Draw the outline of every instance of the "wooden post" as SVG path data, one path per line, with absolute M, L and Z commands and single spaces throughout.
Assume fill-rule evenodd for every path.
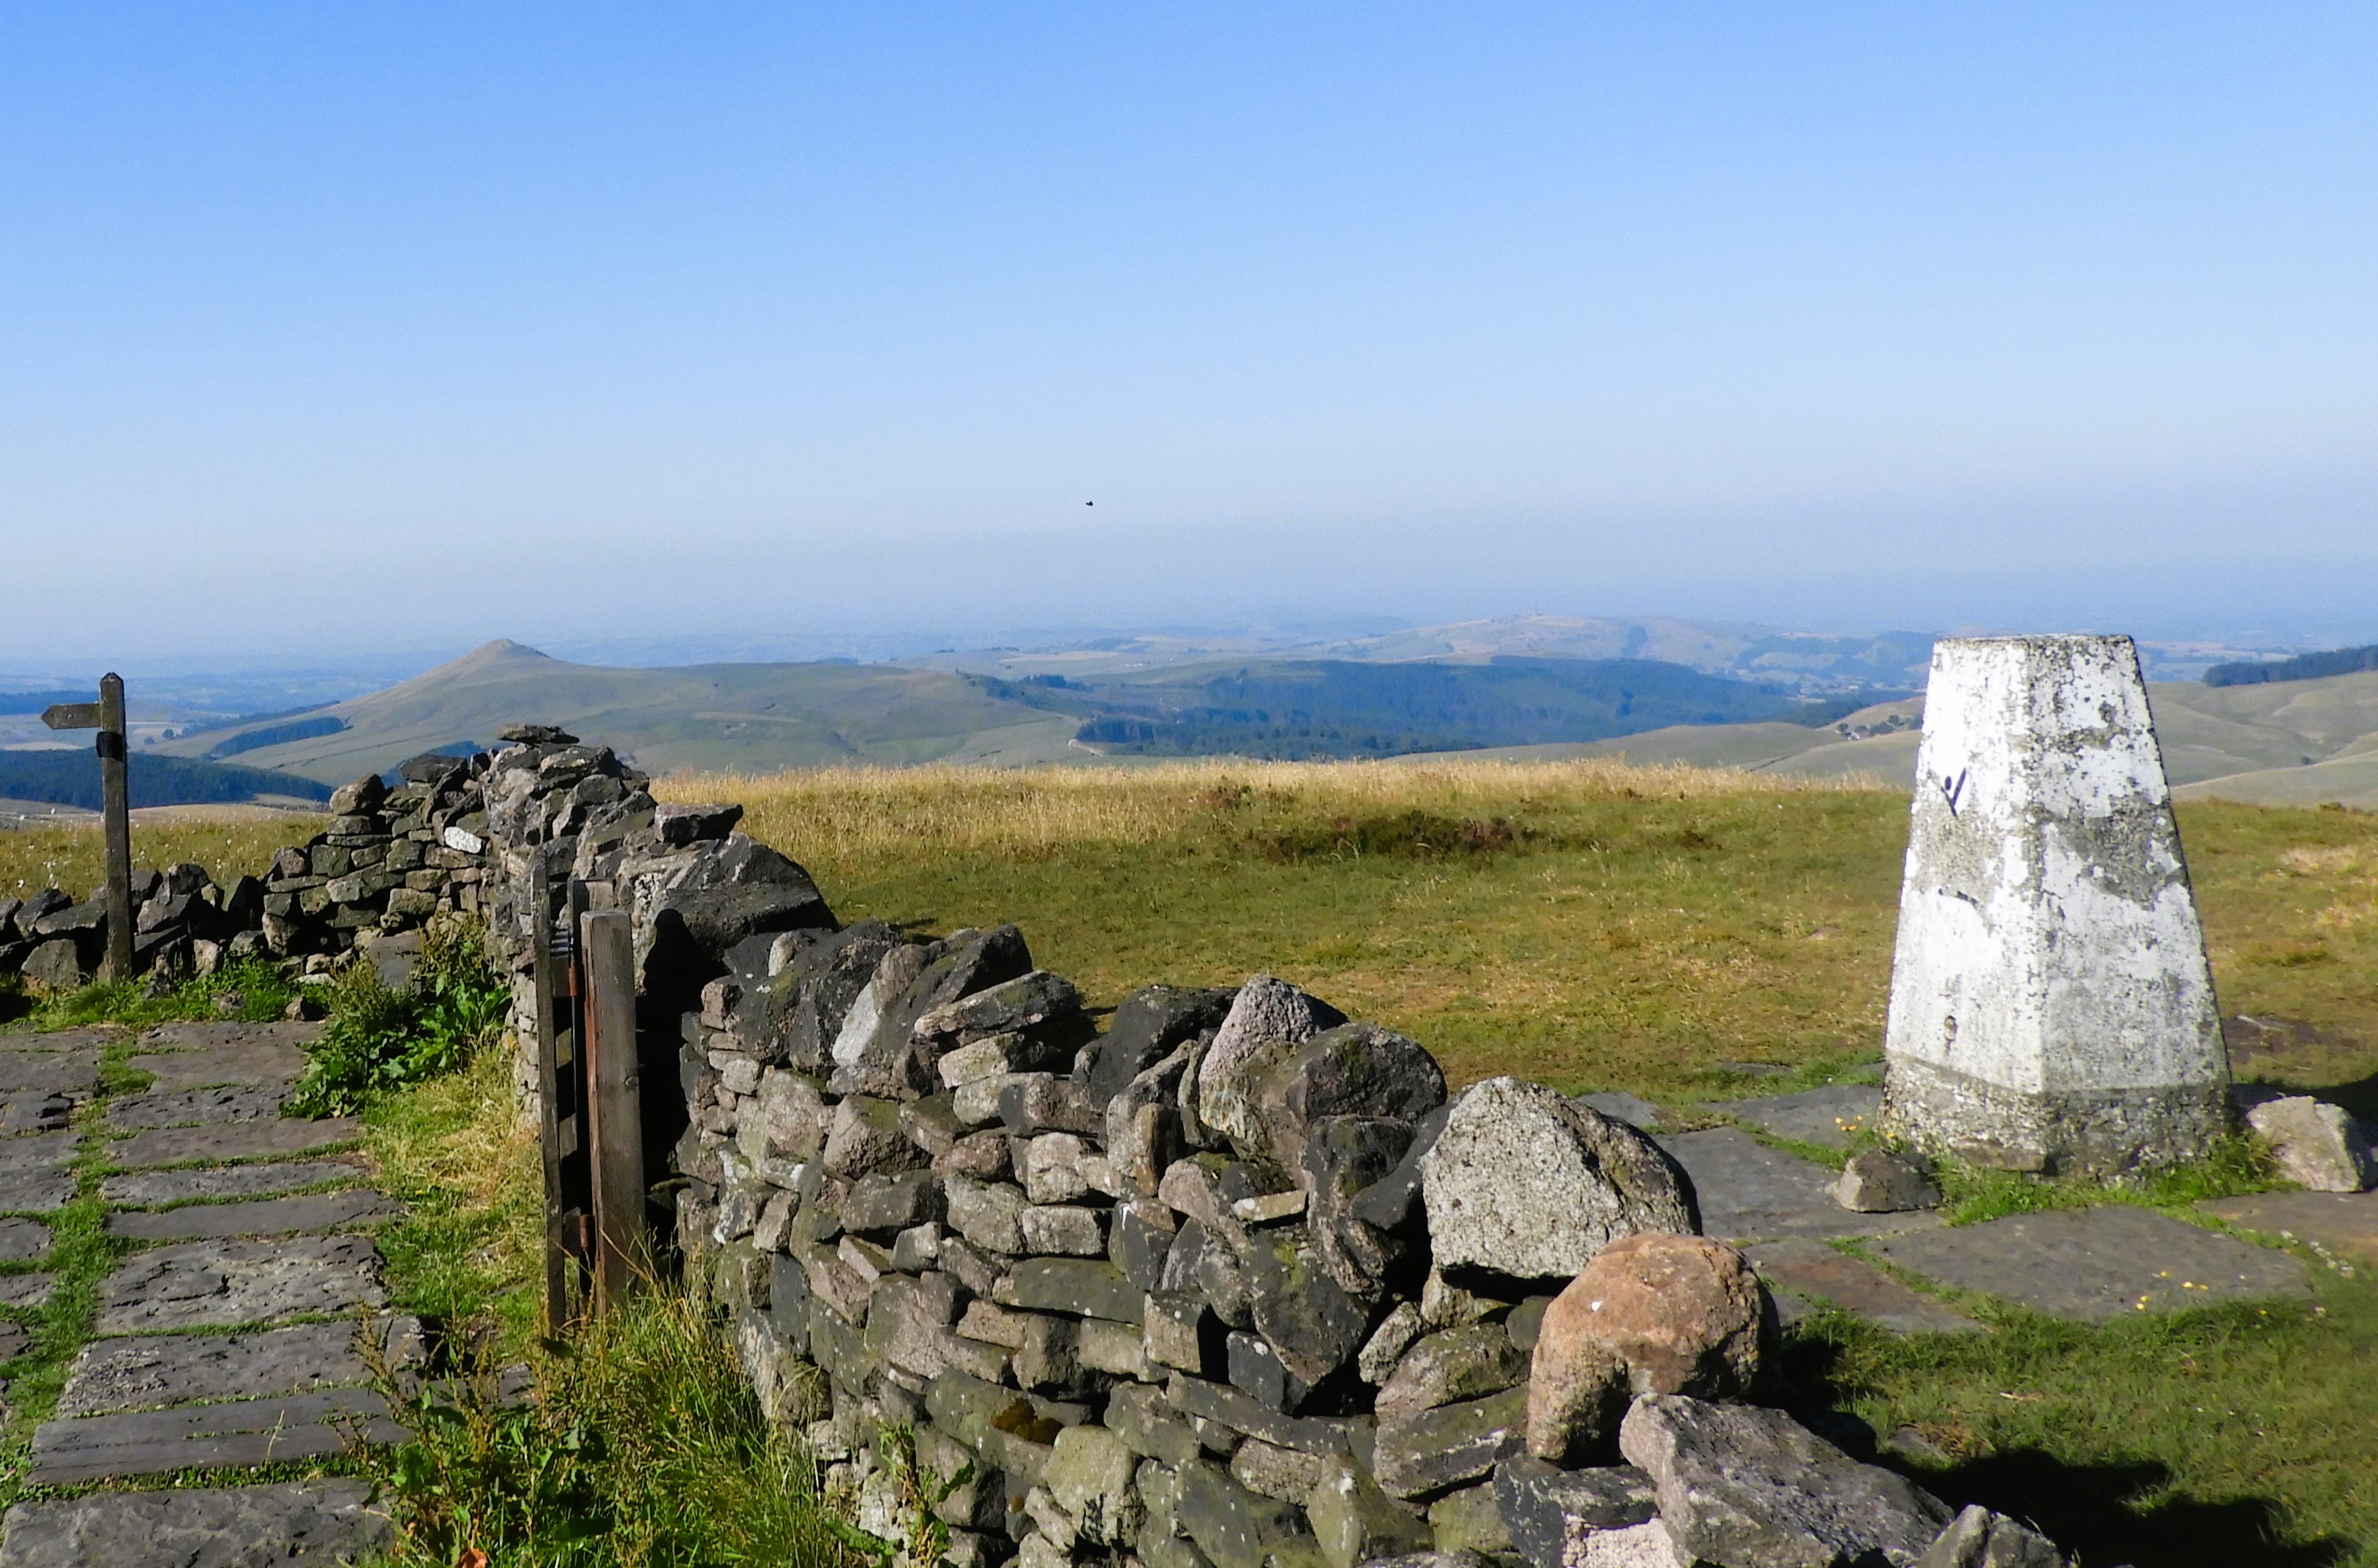
M 102 677 L 97 702 L 53 705 L 42 713 L 43 722 L 52 729 L 97 728 L 95 749 L 100 761 L 102 789 L 103 830 L 107 867 L 104 898 L 108 924 L 107 978 L 127 980 L 133 973 L 133 916 L 130 900 L 131 855 L 129 839 L 127 757 L 123 680 L 112 672 Z
M 562 1055 L 559 964 L 555 962 L 549 871 L 541 855 L 533 872 L 532 892 L 534 933 L 532 983 L 534 988 L 540 1148 L 543 1165 L 546 1243 L 546 1311 L 547 1335 L 558 1335 L 572 1316 L 570 1308 L 570 1240 L 565 1230 L 566 1202 L 561 1164 L 560 1098 Z
M 595 1232 L 594 1285 L 595 1311 L 607 1314 L 622 1304 L 639 1275 L 649 1270 L 632 948 L 631 916 L 621 910 L 590 910 L 580 918 L 579 939 L 582 969 L 587 990 L 583 1007 Z

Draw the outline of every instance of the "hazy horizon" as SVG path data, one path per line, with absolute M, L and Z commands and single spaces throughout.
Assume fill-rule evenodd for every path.
M 430 6 L 400 12 L 155 5 L 13 7 L 0 20 L 12 83 L 0 110 L 0 670 L 210 658 L 366 658 L 510 637 L 541 647 L 679 639 L 976 640 L 1022 628 L 1119 628 L 1375 615 L 1422 624 L 1518 613 L 1671 616 L 1829 630 L 2084 628 L 2336 644 L 2378 639 L 2378 265 L 2377 13 L 2363 7 L 1639 8 L 1054 10 L 715 8 L 698 13 Z

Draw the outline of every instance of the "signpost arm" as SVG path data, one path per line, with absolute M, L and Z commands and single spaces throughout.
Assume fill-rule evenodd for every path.
M 127 760 L 123 679 L 111 672 L 102 678 L 100 696 L 101 722 L 96 742 L 102 784 L 106 864 L 107 963 L 109 977 L 119 982 L 130 978 L 133 973 L 133 913 L 131 907 L 131 857 L 129 838 Z

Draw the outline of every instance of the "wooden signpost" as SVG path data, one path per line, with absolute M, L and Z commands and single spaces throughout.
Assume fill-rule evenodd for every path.
M 133 916 L 130 894 L 131 865 L 128 817 L 127 752 L 125 724 L 124 684 L 120 676 L 111 672 L 102 678 L 97 702 L 53 705 L 42 713 L 43 723 L 53 730 L 96 728 L 96 750 L 101 765 L 106 858 L 107 978 L 121 982 L 133 973 Z

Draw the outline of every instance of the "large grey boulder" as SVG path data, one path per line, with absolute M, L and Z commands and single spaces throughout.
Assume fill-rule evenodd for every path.
M 1086 1084 L 1093 1104 L 1103 1108 L 1140 1074 L 1171 1055 L 1180 1045 L 1202 1033 L 1220 1026 L 1236 996 L 1227 989 L 1195 989 L 1152 985 L 1131 993 L 1119 1005 L 1092 1058 Z
M 1505 1077 L 1475 1084 L 1454 1105 L 1443 1129 L 1419 1162 L 1430 1240 L 1437 1268 L 1452 1276 L 1470 1272 L 1522 1279 L 1570 1279 L 1613 1239 L 1646 1230 L 1697 1234 L 1700 1227 L 1690 1180 L 1668 1155 L 1639 1131 L 1565 1098 L 1546 1086 Z
M 2359 1192 L 2378 1182 L 2378 1163 L 2360 1125 L 2338 1107 L 2302 1095 L 2268 1099 L 2248 1108 L 2246 1118 L 2252 1130 L 2270 1143 L 2281 1176 L 2316 1191 Z
M 1433 1057 L 1418 1043 L 1372 1023 L 1351 1023 L 1330 1028 L 1281 1056 L 1253 1089 L 1256 1121 L 1269 1140 L 1269 1154 L 1283 1168 L 1295 1169 L 1315 1123 L 1328 1118 L 1355 1117 L 1411 1121 L 1438 1107 L 1446 1099 L 1445 1075 Z
M 1254 1095 L 1285 1047 L 1297 1046 L 1346 1021 L 1340 1012 L 1293 986 L 1270 976 L 1256 975 L 1242 987 L 1199 1065 L 1197 1116 L 1249 1154 L 1268 1152 L 1268 1142 L 1254 1103 Z
M 1711 1404 L 1679 1395 L 1650 1394 L 1638 1400 L 1621 1425 L 1620 1444 L 1627 1460 L 1652 1477 L 1663 1522 L 1683 1554 L 1735 1568 L 1843 1568 L 1846 1564 L 1888 1564 L 1890 1568 L 1915 1568 L 1951 1522 L 1954 1510 L 1896 1473 L 1856 1462 L 1780 1411 L 1746 1406 Z

